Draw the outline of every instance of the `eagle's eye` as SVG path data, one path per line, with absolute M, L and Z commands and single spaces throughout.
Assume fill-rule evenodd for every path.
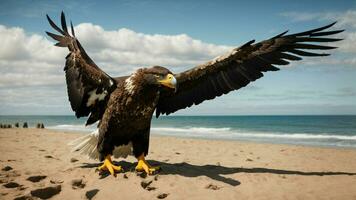
M 158 80 L 158 81 L 161 85 L 169 88 L 176 89 L 176 86 L 177 82 L 174 76 L 172 75 L 174 74 L 168 74 L 166 75 L 162 75 L 161 79 Z

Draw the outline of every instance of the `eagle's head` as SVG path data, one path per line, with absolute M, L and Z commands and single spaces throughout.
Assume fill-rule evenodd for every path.
M 177 81 L 172 72 L 169 70 L 163 67 L 159 66 L 155 66 L 153 67 L 144 69 L 143 71 L 144 73 L 144 78 L 147 84 L 148 83 L 150 85 L 157 86 L 163 88 L 167 88 L 175 90 L 177 89 Z
M 175 92 L 177 89 L 177 82 L 172 72 L 165 68 L 160 66 L 153 66 L 155 67 L 147 68 L 143 68 L 139 69 L 135 72 L 128 78 L 125 81 L 124 89 L 130 93 L 128 94 L 134 94 L 137 92 L 136 91 L 148 89 L 171 90 L 169 91 Z

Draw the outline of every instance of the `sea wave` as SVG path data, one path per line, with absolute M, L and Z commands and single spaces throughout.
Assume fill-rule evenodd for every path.
M 96 126 L 90 126 L 80 125 L 64 124 L 60 124 L 62 125 L 49 126 L 45 128 L 56 130 L 72 131 L 87 132 L 91 132 L 95 130 L 96 128 Z
M 356 147 L 356 135 L 349 135 L 343 134 L 337 135 L 324 133 L 326 134 L 300 133 L 290 133 L 268 132 L 261 132 L 232 129 L 233 128 L 227 127 L 214 128 L 208 127 L 151 127 L 151 133 L 155 135 L 177 136 L 180 137 L 192 137 L 214 139 L 228 139 L 258 141 L 274 142 L 298 144 L 313 144 L 317 145 L 340 146 L 345 146 Z M 64 125 L 49 126 L 48 129 L 61 130 L 73 131 L 86 132 L 91 132 L 97 129 L 95 125 L 87 127 L 83 125 L 79 125 L 63 124 Z
M 216 128 L 198 127 L 187 127 L 183 128 L 169 127 L 152 127 L 151 130 L 154 131 L 171 132 L 184 132 L 197 133 L 226 133 L 231 131 L 231 128 L 227 127 L 221 128 Z
M 274 138 L 297 139 L 327 139 L 348 140 L 356 140 L 356 135 L 343 135 L 323 134 L 301 133 L 283 133 L 273 132 L 275 133 L 269 132 L 254 132 L 232 129 L 227 127 L 223 128 L 216 128 L 194 127 L 181 128 L 165 127 L 153 127 L 151 130 L 154 132 L 161 134 L 170 133 L 174 133 L 197 134 L 206 134 L 208 135 L 213 134 L 217 134 L 216 136 L 242 137 L 259 138 Z

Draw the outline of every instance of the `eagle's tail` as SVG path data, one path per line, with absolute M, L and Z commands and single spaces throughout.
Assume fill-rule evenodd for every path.
M 83 155 L 87 155 L 90 159 L 99 159 L 99 153 L 97 149 L 97 146 L 99 134 L 98 130 L 96 130 L 91 133 L 84 136 L 76 139 L 68 143 L 68 145 L 72 146 L 72 152 L 78 152 Z M 127 156 L 132 154 L 132 145 L 130 142 L 129 144 L 116 147 L 115 148 L 113 152 L 113 157 L 117 158 L 121 157 L 126 158 Z
M 91 133 L 84 136 L 76 139 L 68 143 L 68 145 L 72 146 L 72 152 L 78 152 L 81 154 L 86 155 L 91 159 L 98 159 L 99 157 L 99 153 L 97 149 L 97 146 L 99 134 L 98 130 L 96 130 Z

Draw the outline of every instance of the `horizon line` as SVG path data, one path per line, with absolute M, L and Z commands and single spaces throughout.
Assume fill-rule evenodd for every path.
M 356 114 L 225 114 L 213 114 L 195 115 L 191 115 L 187 114 L 189 115 L 162 115 L 159 117 L 207 117 L 211 116 L 212 117 L 216 116 L 217 117 L 222 116 L 220 117 L 229 116 L 356 116 Z M 7 116 L 70 116 L 75 117 L 75 115 L 67 115 L 61 114 L 57 115 L 39 114 L 27 114 L 21 115 L 23 114 L 17 115 L 6 115 L 0 114 L 0 117 Z M 79 117 L 82 118 L 87 118 L 85 117 Z M 154 115 L 153 118 L 155 118 Z

